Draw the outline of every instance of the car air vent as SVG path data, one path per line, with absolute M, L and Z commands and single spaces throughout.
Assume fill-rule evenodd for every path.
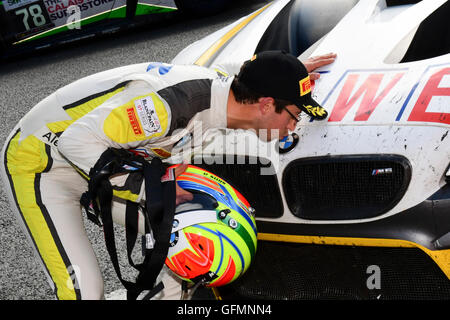
M 402 156 L 392 155 L 354 155 L 350 156 L 337 156 L 300 159 L 291 162 L 286 168 L 283 174 L 283 187 L 287 203 L 292 213 L 298 217 L 311 220 L 341 220 L 371 218 L 383 214 L 395 206 L 402 197 L 409 185 L 411 174 L 411 168 L 408 160 Z
M 450 1 L 443 4 L 425 19 L 421 22 L 409 46 L 400 63 L 403 63 L 422 60 L 431 58 L 450 53 L 450 36 L 449 27 Z M 435 31 L 439 29 L 439 33 Z
M 197 166 L 213 173 L 222 178 L 235 188 L 248 200 L 250 204 L 255 210 L 256 217 L 264 217 L 273 218 L 280 217 L 283 213 L 283 205 L 277 178 L 276 173 L 271 168 L 271 163 L 267 159 L 245 156 L 221 155 L 217 156 L 203 156 L 203 158 L 194 158 L 192 163 Z

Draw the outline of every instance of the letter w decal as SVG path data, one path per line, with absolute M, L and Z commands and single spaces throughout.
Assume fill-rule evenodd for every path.
M 361 100 L 360 104 L 354 118 L 354 121 L 367 121 L 368 119 L 375 109 L 402 77 L 405 73 L 396 73 L 378 95 L 377 94 L 380 88 L 382 81 L 386 74 L 378 73 L 369 74 L 364 82 L 355 90 L 356 85 L 362 74 L 350 74 L 347 78 L 342 88 L 331 113 L 329 121 L 341 121 L 350 109 L 354 106 L 357 101 Z M 352 92 L 355 92 L 352 96 Z

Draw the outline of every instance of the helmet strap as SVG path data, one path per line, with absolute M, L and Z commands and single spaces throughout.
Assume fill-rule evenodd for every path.
M 127 300 L 135 300 L 145 290 L 151 290 L 143 297 L 148 300 L 165 287 L 161 283 L 155 285 L 156 279 L 162 268 L 167 257 L 175 209 L 176 188 L 174 179 L 166 179 L 161 182 L 161 178 L 166 171 L 159 158 L 154 158 L 150 163 L 126 150 L 109 148 L 102 155 L 90 172 L 90 179 L 87 192 L 82 196 L 81 203 L 86 208 L 94 208 L 96 212 L 91 217 L 100 216 L 103 224 L 106 246 L 118 278 L 127 290 Z M 114 227 L 111 210 L 111 206 L 113 195 L 113 189 L 108 177 L 114 174 L 126 172 L 131 163 L 134 167 L 130 174 L 137 173 L 144 176 L 145 184 L 146 203 L 144 209 L 146 236 L 155 237 L 153 247 L 146 245 L 143 264 L 135 264 L 131 258 L 131 253 L 134 247 L 138 231 L 138 214 L 139 204 L 127 200 L 126 219 L 127 255 L 130 265 L 139 271 L 136 282 L 126 281 L 122 276 L 119 264 L 115 242 Z

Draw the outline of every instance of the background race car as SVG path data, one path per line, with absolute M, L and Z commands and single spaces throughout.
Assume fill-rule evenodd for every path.
M 224 8 L 231 1 L 225 0 L 206 1 L 202 0 L 97 0 L 2 0 L 0 4 L 0 57 L 10 56 L 28 50 L 48 47 L 55 44 L 59 44 L 110 33 L 154 21 L 158 21 L 172 17 L 179 11 L 197 15 L 204 15 L 217 13 Z

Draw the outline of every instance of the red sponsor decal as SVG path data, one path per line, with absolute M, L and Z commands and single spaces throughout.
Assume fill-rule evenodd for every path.
M 136 116 L 135 111 L 133 107 L 132 107 L 125 109 L 127 110 L 127 114 L 131 125 L 134 133 L 136 135 L 142 135 L 142 133 L 143 133 L 138 120 Z
M 394 76 L 377 97 L 376 95 L 380 87 L 381 81 L 383 80 L 384 74 L 370 74 L 360 87 L 356 91 L 351 97 L 351 93 L 354 92 L 355 86 L 361 74 L 352 74 L 348 76 L 338 97 L 332 112 L 328 121 L 341 121 L 354 104 L 362 97 L 362 100 L 354 119 L 356 121 L 367 121 L 370 116 L 378 105 L 397 83 L 405 73 L 396 73 Z
M 426 83 L 415 104 L 413 109 L 410 114 L 408 121 L 434 122 L 441 123 L 450 124 L 450 113 L 438 112 L 426 112 L 428 105 L 429 107 L 430 102 L 433 97 L 439 97 L 450 96 L 450 87 L 438 87 L 443 77 L 450 75 L 450 67 L 448 67 L 437 71 L 431 75 L 430 79 Z
M 64 10 L 69 8 L 70 6 L 81 5 L 83 4 L 84 0 L 72 0 L 64 1 L 64 2 L 60 0 L 44 0 L 47 6 L 47 11 L 50 13 L 55 13 L 53 12 Z M 92 3 L 91 6 L 92 8 Z
M 401 82 L 405 71 L 399 70 L 392 72 L 366 74 L 363 69 L 363 72 L 349 74 L 342 78 L 342 85 L 340 79 L 335 87 L 340 88 L 335 92 L 332 90 L 324 102 L 326 107 L 326 102 L 330 97 L 332 111 L 328 121 L 333 122 L 338 122 L 343 120 L 352 108 L 357 108 L 353 121 L 368 121 L 371 115 L 376 109 L 386 98 L 395 86 L 404 89 L 397 83 Z M 393 114 L 394 121 L 400 121 L 405 113 L 409 121 L 450 124 L 450 114 L 444 100 L 450 98 L 450 86 L 448 85 L 450 77 L 450 67 L 448 65 L 444 67 L 441 65 L 429 66 L 406 96 L 402 107 L 397 115 Z

